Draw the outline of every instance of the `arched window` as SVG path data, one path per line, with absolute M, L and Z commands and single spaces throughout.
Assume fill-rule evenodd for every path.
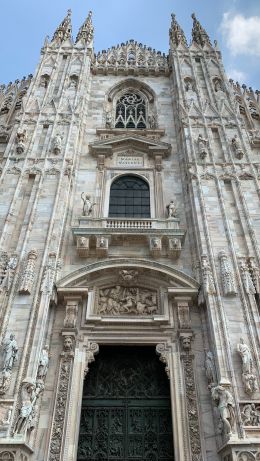
M 129 91 L 123 95 L 119 98 L 116 104 L 115 124 L 115 128 L 123 128 L 144 129 L 147 127 L 146 114 L 146 106 L 145 99 L 141 95 L 136 92 Z
M 109 217 L 144 218 L 150 218 L 150 193 L 149 186 L 146 181 L 145 181 L 139 177 L 132 175 L 123 176 L 115 180 L 112 184 L 110 194 Z

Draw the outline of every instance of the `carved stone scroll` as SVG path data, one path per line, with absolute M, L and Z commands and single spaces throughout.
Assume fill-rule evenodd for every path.
M 112 316 L 117 315 L 140 315 L 147 316 L 158 313 L 158 296 L 157 291 L 144 288 L 136 287 L 137 286 L 131 287 L 118 285 L 109 288 L 99 289 L 98 298 L 96 310 L 97 314 L 110 315 Z
M 170 376 L 169 359 L 169 351 L 165 343 L 160 343 L 156 345 L 156 352 L 159 356 L 161 362 L 165 364 L 165 370 L 168 377 L 170 380 Z
M 233 296 L 237 294 L 236 287 L 234 273 L 227 255 L 224 251 L 219 252 L 220 264 L 221 275 L 223 291 L 224 296 Z
M 86 377 L 87 374 L 89 370 L 89 366 L 95 359 L 94 355 L 98 354 L 99 350 L 99 346 L 98 344 L 93 342 L 94 343 L 89 343 L 86 350 L 86 363 L 85 367 L 84 376 Z
M 38 256 L 37 251 L 33 249 L 28 253 L 26 265 L 23 273 L 20 287 L 19 292 L 21 294 L 31 294 L 33 286 L 33 284 L 35 276 L 35 268 L 37 257 Z

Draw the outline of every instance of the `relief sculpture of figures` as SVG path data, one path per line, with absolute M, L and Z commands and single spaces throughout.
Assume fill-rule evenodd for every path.
M 111 288 L 103 289 L 99 291 L 99 297 L 97 309 L 98 314 L 114 315 L 121 314 L 150 315 L 158 312 L 157 301 L 157 293 L 151 290 L 135 287 L 123 287 L 119 285 Z
M 82 215 L 87 217 L 92 215 L 93 209 L 93 208 L 96 204 L 97 203 L 93 203 L 90 199 L 90 197 L 88 194 L 84 194 L 82 191 L 81 198 L 83 202 L 83 206 Z
M 176 217 L 177 209 L 173 200 L 171 200 L 169 204 L 166 206 L 168 217 L 169 218 L 174 218 Z
M 222 386 L 218 385 L 220 386 L 213 387 L 211 391 L 212 399 L 217 405 L 219 412 L 221 420 L 221 425 L 220 427 L 222 432 L 229 438 L 232 434 L 232 430 L 234 426 L 235 418 L 234 409 L 235 405 L 233 397 L 229 391 Z
M 256 405 L 252 403 L 250 404 L 245 404 L 243 408 L 241 413 L 243 424 L 246 426 L 260 426 L 260 405 L 256 406 Z
M 254 393 L 258 388 L 255 375 L 253 372 L 253 363 L 252 356 L 251 352 L 249 348 L 245 343 L 243 339 L 244 338 L 241 338 L 239 343 L 237 346 L 237 350 L 242 360 L 242 379 L 245 391 L 245 392 L 249 394 L 249 395 Z

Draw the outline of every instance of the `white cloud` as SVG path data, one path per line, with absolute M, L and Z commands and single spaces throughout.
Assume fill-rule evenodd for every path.
M 234 81 L 238 81 L 240 83 L 244 83 L 247 79 L 247 74 L 245 72 L 235 69 L 228 69 L 227 71 L 227 75 L 229 79 L 233 79 Z
M 224 13 L 221 25 L 221 30 L 226 41 L 227 46 L 231 52 L 234 56 L 239 55 L 245 54 L 255 56 L 260 56 L 260 16 L 253 16 L 246 18 L 242 14 L 238 14 L 232 15 L 231 11 L 226 13 Z

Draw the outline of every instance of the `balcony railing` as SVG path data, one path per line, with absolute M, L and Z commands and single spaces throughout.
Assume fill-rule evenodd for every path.
M 148 218 L 150 219 L 126 218 L 102 218 L 80 217 L 79 220 L 79 228 L 98 229 L 106 229 L 135 230 L 141 230 L 172 229 L 179 230 L 179 221 L 177 218 L 165 219 L 156 219 Z

